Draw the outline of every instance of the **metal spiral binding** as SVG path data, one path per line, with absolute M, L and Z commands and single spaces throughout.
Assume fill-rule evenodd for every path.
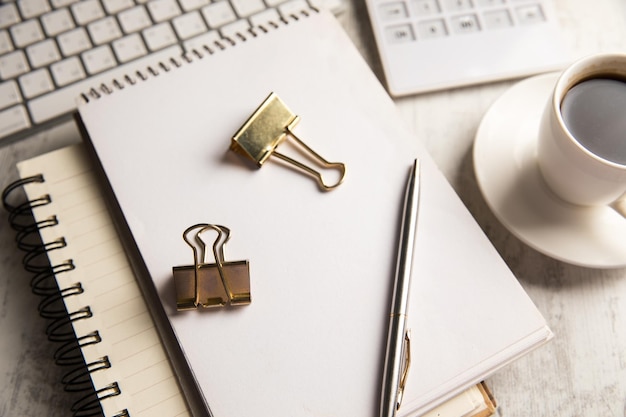
M 99 416 L 103 415 L 101 401 L 121 394 L 120 385 L 116 382 L 96 391 L 90 378 L 90 374 L 112 367 L 107 356 L 86 365 L 82 352 L 83 347 L 102 342 L 99 332 L 95 331 L 80 337 L 76 336 L 73 326 L 74 321 L 89 319 L 92 315 L 90 307 L 86 306 L 72 312 L 68 312 L 63 299 L 82 294 L 84 290 L 80 282 L 60 290 L 57 284 L 57 277 L 61 274 L 74 270 L 75 266 L 71 258 L 56 265 L 49 265 L 48 252 L 65 248 L 68 242 L 62 237 L 49 242 L 42 242 L 40 230 L 58 225 L 59 221 L 56 215 L 36 222 L 32 213 L 32 209 L 52 203 L 52 198 L 47 194 L 30 201 L 24 197 L 15 204 L 9 200 L 20 200 L 14 196 L 27 184 L 46 182 L 42 174 L 18 180 L 8 185 L 2 193 L 2 204 L 9 213 L 9 223 L 16 232 L 15 240 L 17 248 L 24 252 L 22 262 L 25 270 L 33 273 L 30 283 L 32 292 L 41 298 L 38 307 L 39 314 L 50 321 L 45 330 L 49 340 L 61 344 L 54 353 L 54 360 L 57 365 L 70 368 L 61 381 L 66 391 L 74 393 L 79 392 L 88 392 L 71 406 L 74 417 Z M 128 410 L 122 410 L 115 417 L 130 417 Z
M 156 77 L 163 73 L 167 73 L 173 69 L 178 68 L 197 59 L 202 59 L 207 55 L 212 55 L 218 51 L 224 50 L 235 46 L 239 43 L 248 41 L 251 38 L 256 38 L 259 34 L 268 32 L 290 24 L 290 20 L 282 17 L 276 22 L 270 21 L 265 24 L 250 28 L 243 32 L 235 33 L 233 37 L 226 37 L 222 40 L 216 40 L 210 44 L 203 45 L 200 50 L 194 49 L 178 57 L 171 57 L 164 61 L 159 62 L 155 65 L 150 65 L 140 70 L 136 70 L 132 73 L 124 75 L 121 79 L 113 79 L 110 84 L 102 83 L 98 86 L 93 87 L 88 91 L 79 96 L 86 103 L 99 99 L 104 95 L 108 95 L 117 90 L 122 90 L 127 86 L 131 86 L 141 81 L 145 81 L 152 77 Z M 303 10 L 298 14 L 292 14 L 289 16 L 292 21 L 297 21 L 308 16 L 312 13 L 317 13 L 318 9 L 312 8 Z

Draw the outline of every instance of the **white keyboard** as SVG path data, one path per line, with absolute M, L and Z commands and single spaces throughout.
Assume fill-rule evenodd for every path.
M 75 108 L 75 100 L 81 94 L 103 83 L 108 84 L 127 75 L 189 52 L 246 32 L 251 28 L 284 18 L 310 7 L 327 7 L 338 13 L 343 5 L 343 0 L 89 0 L 18 0 L 0 4 L 0 140 L 20 137 L 68 118 Z
M 560 37 L 559 27 L 552 0 L 365 0 L 384 71 L 388 90 L 394 97 L 485 82 L 519 77 L 562 68 L 569 61 Z

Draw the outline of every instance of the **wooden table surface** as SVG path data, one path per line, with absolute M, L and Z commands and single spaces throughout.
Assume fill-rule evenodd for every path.
M 564 417 L 568 416 L 626 416 L 626 269 L 599 270 L 574 266 L 547 257 L 525 245 L 504 228 L 490 211 L 477 185 L 472 158 L 472 148 L 475 134 L 482 117 L 492 103 L 515 82 L 509 81 L 420 95 L 396 100 L 400 112 L 419 140 L 423 141 L 456 191 L 547 320 L 555 335 L 551 342 L 499 371 L 487 381 L 499 404 L 498 416 Z M 37 313 L 38 298 L 29 291 L 30 275 L 22 269 L 20 252 L 15 248 L 13 231 L 9 228 L 6 211 L 0 209 L 0 416 L 68 416 L 70 406 L 75 398 L 63 391 L 60 381 L 64 371 L 54 364 L 52 357 L 55 346 L 45 338 L 45 322 Z M 555 0 L 563 36 L 573 58 L 599 52 L 615 51 L 626 52 L 626 0 Z M 0 144 L 0 189 L 16 178 L 15 162 L 79 140 L 74 127 L 69 125 L 10 144 Z M 346 0 L 346 8 L 339 19 L 377 76 L 383 78 L 364 3 L 360 0 Z

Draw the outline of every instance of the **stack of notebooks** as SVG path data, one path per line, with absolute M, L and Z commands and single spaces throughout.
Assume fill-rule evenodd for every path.
M 414 158 L 420 158 L 422 185 L 409 314 L 412 362 L 399 416 L 485 416 L 493 413 L 493 403 L 480 381 L 553 337 L 544 320 L 421 145 L 402 124 L 393 103 L 332 15 L 312 10 L 266 28 L 243 34 L 228 45 L 213 45 L 187 59 L 175 59 L 85 93 L 77 117 L 85 143 L 20 163 L 19 169 L 29 200 L 50 194 L 45 204 L 34 204 L 33 213 L 37 222 L 56 215 L 56 225 L 40 229 L 44 243 L 64 238 L 65 246 L 48 251 L 52 266 L 71 258 L 75 267 L 56 276 L 61 290 L 80 281 L 82 292 L 64 298 L 69 312 L 89 306 L 90 316 L 72 322 L 77 338 L 97 330 L 101 341 L 82 348 L 86 364 L 106 356 L 110 366 L 90 373 L 105 416 L 205 415 L 239 417 L 377 416 L 405 178 Z M 301 120 L 292 131 L 325 158 L 346 164 L 344 182 L 331 191 L 321 191 L 313 179 L 272 156 L 259 170 L 230 149 L 232 137 L 270 92 L 275 92 Z M 172 267 L 194 264 L 193 253 L 182 237 L 187 228 L 200 222 L 226 226 L 232 232 L 224 250 L 225 261 L 249 260 L 250 305 L 178 311 Z

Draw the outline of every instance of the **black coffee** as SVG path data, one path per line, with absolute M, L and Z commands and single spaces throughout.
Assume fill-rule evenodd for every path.
M 561 105 L 561 113 L 566 126 L 570 132 L 580 144 L 596 155 L 607 160 L 621 164 L 626 164 L 626 82 L 619 80 L 607 78 L 595 78 L 581 82 L 570 89 L 566 94 Z

